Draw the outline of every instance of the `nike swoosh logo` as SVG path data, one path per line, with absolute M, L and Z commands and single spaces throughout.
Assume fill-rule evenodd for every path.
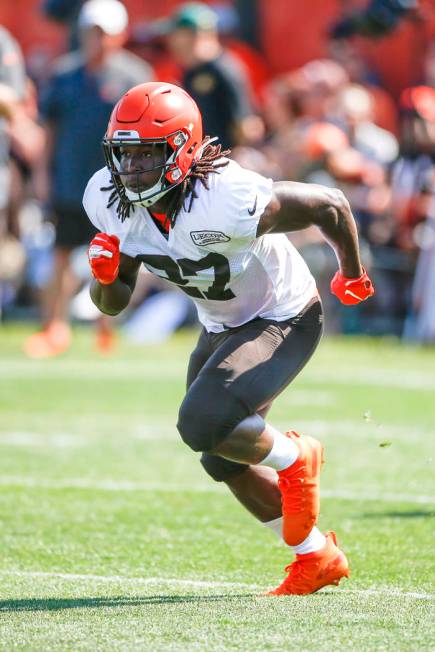
M 256 195 L 254 205 L 252 209 L 248 209 L 248 211 L 249 215 L 253 216 L 255 214 L 257 206 L 257 197 Z
M 361 297 L 349 290 L 345 290 L 345 295 L 349 295 L 361 301 L 364 299 Z
M 102 246 L 98 245 L 92 245 L 89 249 L 89 258 L 92 259 L 100 258 L 101 257 L 112 258 L 113 256 L 112 252 L 105 250 Z

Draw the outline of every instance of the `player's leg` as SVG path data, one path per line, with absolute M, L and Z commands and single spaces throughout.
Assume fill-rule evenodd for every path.
M 253 442 L 261 441 L 265 432 L 272 437 L 273 443 L 267 455 L 278 471 L 281 463 L 287 467 L 294 451 L 285 450 L 288 439 L 263 422 L 260 416 L 260 405 L 271 401 L 296 374 L 310 356 L 319 337 L 319 312 L 313 309 L 305 322 L 292 324 L 293 329 L 299 332 L 296 337 L 281 337 L 291 343 L 278 352 L 274 344 L 262 333 L 247 332 L 246 328 L 241 342 L 231 337 L 227 338 L 227 347 L 217 346 L 220 353 L 225 349 L 224 356 L 213 356 L 203 368 L 205 356 L 196 369 L 203 367 L 193 395 L 207 389 L 195 409 L 197 435 L 202 425 L 204 412 L 209 418 L 209 430 L 207 439 L 213 438 L 213 432 L 217 435 L 215 405 L 223 412 L 219 426 L 228 432 L 231 415 L 225 412 L 227 402 L 237 414 L 238 427 L 232 429 L 225 442 L 235 435 L 242 443 L 236 442 L 233 451 L 243 450 L 243 439 L 249 439 L 254 430 Z M 205 452 L 201 460 L 207 472 L 217 481 L 224 481 L 241 503 L 259 519 L 282 537 L 281 497 L 282 493 L 278 487 L 278 475 L 273 466 L 248 466 Z M 312 554 L 315 558 L 315 564 L 328 567 L 331 560 L 335 563 L 341 554 L 330 536 L 327 540 L 311 523 L 308 529 L 308 536 L 299 534 L 295 551 L 302 559 L 306 567 Z M 312 581 L 308 587 L 302 587 L 294 581 L 294 568 L 284 586 L 279 587 L 278 593 L 310 592 L 320 588 L 319 580 Z M 248 404 L 257 399 L 257 411 L 244 418 L 240 418 L 240 403 L 234 400 L 233 391 L 237 399 L 244 398 L 243 403 Z M 331 574 L 325 573 L 326 583 L 337 581 L 348 569 L 345 561 Z M 216 367 L 218 379 L 233 390 L 225 395 L 217 383 L 212 387 L 211 382 L 216 375 Z M 250 375 L 253 368 L 260 372 L 254 384 Z M 262 373 L 265 381 L 269 379 L 266 367 L 272 376 L 270 383 L 260 383 Z M 277 439 L 282 441 L 277 451 L 270 455 Z M 183 436 L 183 413 L 180 414 L 180 429 Z M 260 387 L 267 388 L 261 397 L 256 390 Z M 278 362 L 283 355 L 285 372 Z M 254 452 L 257 457 L 259 451 L 254 443 Z M 213 406 L 207 399 L 207 395 L 212 397 Z M 308 337 L 304 337 L 303 330 L 309 331 Z M 251 463 L 258 458 L 247 458 Z M 280 378 L 277 386 L 273 383 Z
M 278 486 L 278 475 L 272 468 L 257 466 L 253 467 L 228 460 L 224 458 L 204 452 L 201 457 L 201 462 L 205 470 L 211 478 L 217 482 L 224 482 L 229 488 L 238 501 L 260 521 L 266 523 L 274 521 L 282 516 L 281 495 Z M 187 374 L 187 391 L 205 364 L 215 351 L 204 329 L 199 338 L 197 345 L 191 354 Z M 259 411 L 260 416 L 265 417 L 270 405 Z
M 276 595 L 308 594 L 328 584 L 338 584 L 342 576 L 349 576 L 347 560 L 337 546 L 334 533 L 327 533 L 326 538 L 315 525 L 306 538 L 298 546 L 287 546 L 283 536 L 283 520 L 281 510 L 281 495 L 278 485 L 278 474 L 268 466 L 249 466 L 243 469 L 238 465 L 222 458 L 205 453 L 201 459 L 203 466 L 213 479 L 224 482 L 243 506 L 255 516 L 265 526 L 277 535 L 288 548 L 290 554 L 296 554 L 296 560 L 286 568 L 287 576 L 280 586 L 269 594 Z
M 315 349 L 322 330 L 321 305 L 317 300 L 294 319 L 279 323 L 268 320 L 258 320 L 225 333 L 204 335 L 210 347 L 215 350 L 192 383 L 181 406 L 178 427 L 185 442 L 195 450 L 200 450 L 226 458 L 233 462 L 251 465 L 261 464 L 272 468 L 281 473 L 288 470 L 295 463 L 289 478 L 280 478 L 288 542 L 297 545 L 303 540 L 316 520 L 318 512 L 318 481 L 321 459 L 321 445 L 311 438 L 300 438 L 296 435 L 285 436 L 264 421 L 260 413 L 300 371 Z M 294 509 L 294 495 L 298 488 L 308 509 Z M 299 478 L 302 468 L 304 472 L 304 485 Z M 288 490 L 282 491 L 285 484 L 289 484 Z M 284 498 L 291 493 L 290 502 Z
M 261 522 L 265 524 L 275 521 L 282 516 L 281 494 L 278 485 L 278 473 L 273 469 L 266 466 L 250 466 L 232 462 L 224 458 L 204 452 L 201 457 L 201 463 L 208 474 L 217 482 L 224 482 L 239 502 L 256 518 Z M 271 406 L 268 406 L 259 411 L 260 416 L 264 419 Z

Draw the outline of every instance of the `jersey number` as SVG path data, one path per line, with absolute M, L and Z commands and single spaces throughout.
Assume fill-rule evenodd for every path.
M 145 264 L 157 269 L 162 270 L 166 273 L 168 280 L 176 284 L 185 292 L 192 297 L 197 298 L 224 301 L 234 298 L 235 296 L 231 289 L 225 287 L 230 280 L 230 269 L 228 261 L 224 256 L 218 253 L 210 253 L 199 261 L 195 261 L 185 258 L 174 260 L 168 256 L 162 255 L 140 255 L 136 257 Z M 208 289 L 203 291 L 194 286 L 188 285 L 189 281 L 188 278 L 196 276 L 197 272 L 210 268 L 214 268 L 214 281 Z

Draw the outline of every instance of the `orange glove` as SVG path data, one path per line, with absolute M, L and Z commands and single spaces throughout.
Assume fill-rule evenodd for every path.
M 373 295 L 375 291 L 374 287 L 367 273 L 363 267 L 363 274 L 357 278 L 347 278 L 342 275 L 340 271 L 337 271 L 332 280 L 330 286 L 331 292 L 338 297 L 341 302 L 346 305 L 355 305 L 365 300 Z
M 119 245 L 120 239 L 115 235 L 109 235 L 105 233 L 98 233 L 91 242 L 88 251 L 88 259 L 93 275 L 101 284 L 106 285 L 113 283 L 118 276 L 120 256 Z

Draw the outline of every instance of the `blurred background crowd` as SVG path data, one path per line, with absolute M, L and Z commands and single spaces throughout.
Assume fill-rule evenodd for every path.
M 29 357 L 54 356 L 67 349 L 71 341 L 71 322 L 78 321 L 95 323 L 97 348 L 108 353 L 113 345 L 113 319 L 99 316 L 88 296 L 89 274 L 85 249 L 94 232 L 80 204 L 85 186 L 93 172 L 104 165 L 101 142 L 113 104 L 133 85 L 155 79 L 180 84 L 195 98 L 203 114 L 205 133 L 215 136 L 240 164 L 272 178 L 318 183 L 341 188 L 349 199 L 359 226 L 364 263 L 378 291 L 368 303 L 343 310 L 329 291 L 329 282 L 336 269 L 335 255 L 314 228 L 290 236 L 309 264 L 323 296 L 329 332 L 393 335 L 426 344 L 435 343 L 435 1 L 426 0 L 254 0 L 182 3 L 172 0 L 2 0 L 0 12 L 0 320 L 34 320 L 36 332 L 22 344 Z M 131 308 L 116 323 L 127 338 L 140 344 L 165 339 L 173 330 L 196 319 L 189 298 L 143 272 L 140 277 Z

